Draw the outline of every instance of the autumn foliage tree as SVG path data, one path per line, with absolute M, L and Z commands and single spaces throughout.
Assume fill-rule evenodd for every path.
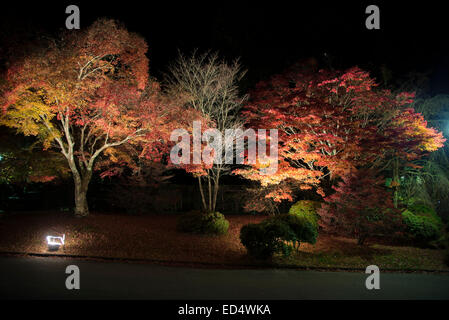
M 75 215 L 85 216 L 89 213 L 86 197 L 89 184 L 98 159 L 110 157 L 119 152 L 119 147 L 128 144 L 141 144 L 142 156 L 160 152 L 165 136 L 169 134 L 172 112 L 163 105 L 158 93 L 159 89 L 157 84 L 149 80 L 148 70 L 147 45 L 144 39 L 136 34 L 128 32 L 123 26 L 114 20 L 100 19 L 84 30 L 76 31 L 67 31 L 58 38 L 50 40 L 44 49 L 36 51 L 20 60 L 12 61 L 7 71 L 7 88 L 3 90 L 1 124 L 16 129 L 19 133 L 36 136 L 45 149 L 55 149 L 60 151 L 66 160 L 73 176 L 75 187 Z
M 382 156 L 378 162 L 382 164 L 383 168 L 387 168 L 391 172 L 392 178 L 391 186 L 394 190 L 394 204 L 397 208 L 398 203 L 400 180 L 401 173 L 403 169 L 409 167 L 417 169 L 423 168 L 415 163 L 416 161 L 444 146 L 445 139 L 441 132 L 429 127 L 423 115 L 415 112 L 413 108 L 404 108 L 390 120 L 390 125 L 383 130 L 384 142 L 379 146 Z
M 338 185 L 333 187 L 335 193 L 324 198 L 325 202 L 318 211 L 320 218 L 319 222 L 324 230 L 342 235 L 356 238 L 359 245 L 363 245 L 369 236 L 390 234 L 400 229 L 401 221 L 401 216 L 394 207 L 391 196 L 384 186 L 384 181 L 383 177 L 376 175 L 375 171 L 368 169 L 352 170 Z
M 411 100 L 413 95 L 408 93 L 394 94 L 387 90 L 378 90 L 375 82 L 368 73 L 358 68 L 352 68 L 344 72 L 320 70 L 316 71 L 296 66 L 283 74 L 277 75 L 266 81 L 260 82 L 252 93 L 250 103 L 245 109 L 243 113 L 247 120 L 247 126 L 254 128 L 275 128 L 279 130 L 279 162 L 277 174 L 260 176 L 257 165 L 234 171 L 248 178 L 260 182 L 262 186 L 270 186 L 269 192 L 264 196 L 275 201 L 292 200 L 292 194 L 298 190 L 314 189 L 324 197 L 323 181 L 332 182 L 338 177 L 344 178 L 360 167 L 369 166 L 381 167 L 386 165 L 386 161 L 395 157 L 409 160 L 438 149 L 444 140 L 441 134 L 429 127 L 421 116 L 406 106 Z
M 45 152 L 40 145 L 35 143 L 34 139 L 31 139 L 24 136 L 14 139 L 10 139 L 12 132 L 9 128 L 2 127 L 0 130 L 0 141 L 2 141 L 0 148 L 0 184 L 14 184 L 22 187 L 29 183 L 50 182 L 58 182 L 70 176 L 70 170 L 67 166 L 66 160 L 60 152 L 47 150 Z
M 190 159 L 206 154 L 208 159 L 224 159 L 220 161 L 206 161 L 202 159 L 201 163 L 190 162 L 180 166 L 197 178 L 204 211 L 209 212 L 215 211 L 221 176 L 230 173 L 230 166 L 224 161 L 226 145 L 234 143 L 236 137 L 227 139 L 225 132 L 229 129 L 239 129 L 242 124 L 238 114 L 247 97 L 239 93 L 238 83 L 246 73 L 238 61 L 229 64 L 219 58 L 218 53 L 209 53 L 199 54 L 195 52 L 190 56 L 179 55 L 176 61 L 171 65 L 166 79 L 168 90 L 172 96 L 179 96 L 186 110 L 190 110 L 190 114 L 197 113 L 196 120 L 201 122 L 201 127 L 197 133 L 193 132 L 191 123 L 186 129 L 193 134 L 193 139 L 199 139 L 200 148 L 196 151 L 192 145 Z M 222 154 L 214 154 L 205 150 L 206 142 L 212 142 L 213 138 L 202 135 L 209 128 L 214 128 L 219 131 L 221 135 L 220 146 L 222 150 Z M 189 116 L 184 115 L 185 120 Z

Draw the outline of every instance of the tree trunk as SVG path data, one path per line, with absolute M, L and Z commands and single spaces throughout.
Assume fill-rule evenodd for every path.
M 199 187 L 204 211 L 209 213 L 211 212 L 215 212 L 216 205 L 219 186 L 219 179 L 214 179 L 212 185 L 211 178 L 207 176 L 207 184 L 206 182 L 204 188 L 203 187 L 201 177 L 198 177 L 198 183 Z M 204 189 L 207 189 L 207 194 L 206 196 L 205 191 Z
M 208 213 L 212 212 L 212 189 L 210 175 L 208 175 L 208 210 L 207 208 Z
M 80 217 L 84 217 L 89 215 L 89 211 L 87 201 L 87 197 L 86 199 L 87 192 L 86 188 L 83 188 L 82 184 L 77 184 L 76 182 L 75 187 L 75 215 Z
M 219 181 L 220 177 L 218 172 L 216 179 L 215 177 L 214 182 L 214 186 L 213 203 L 213 207 L 212 211 L 215 212 L 216 208 L 217 197 L 218 195 L 219 185 Z
M 207 207 L 205 199 L 204 192 L 202 186 L 202 184 L 201 177 L 198 177 L 198 180 L 200 192 L 203 206 L 204 211 L 207 211 Z
M 75 216 L 81 217 L 85 217 L 89 215 L 89 210 L 87 200 L 87 196 L 88 186 L 91 179 L 91 175 L 92 175 L 91 171 L 86 171 L 82 177 L 75 177 Z

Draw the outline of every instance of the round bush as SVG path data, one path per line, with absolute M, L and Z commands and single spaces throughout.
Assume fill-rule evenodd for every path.
M 434 221 L 434 223 L 438 225 L 438 227 L 443 227 L 443 223 L 441 218 L 440 218 L 434 209 L 430 207 L 423 204 L 412 204 L 407 207 L 407 211 L 408 210 L 416 215 L 420 216 L 424 216 Z
M 181 216 L 178 220 L 177 227 L 178 231 L 197 234 L 205 234 L 218 235 L 225 234 L 229 227 L 229 222 L 225 219 L 224 215 L 218 212 L 207 213 L 203 213 L 198 211 L 193 211 L 188 213 Z
M 319 215 L 317 214 L 317 210 L 319 209 L 321 205 L 320 203 L 316 201 L 306 200 L 300 200 L 291 206 L 290 211 L 289 209 L 289 214 L 297 216 L 305 219 L 316 226 L 318 229 L 318 223 Z
M 279 242 L 272 232 L 267 234 L 266 225 L 262 224 L 247 224 L 241 228 L 240 234 L 240 238 L 241 242 L 246 248 L 249 255 L 261 259 L 265 259 L 270 257 L 276 252 L 280 251 L 281 247 Z
M 284 232 L 282 235 L 282 239 L 286 241 L 291 241 L 299 243 L 301 242 L 305 242 L 313 244 L 315 243 L 318 235 L 318 228 L 317 221 L 313 220 L 309 217 L 300 216 L 289 214 L 285 215 L 278 215 L 271 218 L 266 222 L 270 224 L 275 223 L 281 223 L 289 227 L 290 232 Z
M 307 220 L 306 218 L 288 214 L 289 215 L 278 215 L 267 219 L 258 224 L 249 224 L 242 227 L 240 234 L 240 240 L 247 250 L 248 254 L 257 258 L 264 259 L 271 257 L 275 253 L 281 253 L 285 256 L 289 255 L 293 248 L 288 242 L 295 243 L 298 248 L 301 242 L 315 243 L 318 234 L 316 225 Z
M 409 210 L 405 210 L 402 214 L 403 221 L 406 227 L 406 231 L 416 240 L 421 241 L 428 241 L 435 240 L 441 237 L 442 233 L 441 231 L 441 227 L 438 220 L 428 216 L 424 216 L 418 215 Z

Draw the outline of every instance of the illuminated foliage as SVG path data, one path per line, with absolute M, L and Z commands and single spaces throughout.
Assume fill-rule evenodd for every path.
M 167 81 L 171 95 L 180 97 L 186 109 L 192 109 L 198 113 L 198 118 L 202 123 L 202 132 L 211 127 L 216 128 L 222 135 L 221 143 L 223 154 L 217 155 L 209 153 L 211 158 L 215 156 L 223 157 L 227 143 L 224 132 L 228 129 L 235 129 L 241 126 L 239 115 L 239 111 L 247 96 L 241 96 L 239 90 L 238 83 L 243 77 L 245 73 L 238 61 L 229 64 L 219 58 L 217 53 L 198 54 L 194 52 L 191 56 L 185 56 L 181 54 L 171 66 Z M 204 211 L 209 212 L 215 212 L 220 180 L 221 177 L 229 172 L 229 166 L 223 163 L 206 164 L 203 160 L 201 164 L 190 163 L 181 167 L 197 177 Z M 200 149 L 204 150 L 204 143 Z M 185 128 L 190 132 L 192 130 Z
M 120 146 L 128 145 L 139 146 L 140 155 L 157 158 L 164 147 L 165 138 L 174 126 L 175 107 L 161 99 L 159 86 L 149 79 L 148 72 L 147 45 L 143 38 L 126 30 L 123 26 L 113 20 L 100 19 L 87 28 L 78 32 L 65 32 L 57 39 L 50 40 L 44 49 L 12 62 L 7 72 L 7 88 L 3 92 L 1 106 L 3 113 L 0 124 L 16 129 L 20 134 L 36 136 L 46 150 L 55 148 L 61 152 L 67 161 L 75 181 L 75 214 L 82 216 L 88 215 L 86 194 L 93 170 L 96 169 L 96 160 L 102 157 L 102 169 L 122 162 L 130 162 L 130 157 L 120 150 Z
M 295 190 L 315 189 L 320 195 L 324 196 L 323 179 L 333 180 L 338 177 L 344 178 L 357 168 L 365 166 L 381 166 L 393 158 L 408 161 L 418 158 L 441 147 L 444 140 L 440 132 L 428 127 L 423 117 L 410 108 L 404 107 L 412 101 L 413 94 L 403 93 L 396 95 L 387 90 L 378 90 L 375 82 L 366 71 L 355 68 L 342 72 L 325 71 L 313 72 L 304 68 L 292 68 L 283 74 L 275 76 L 269 80 L 260 82 L 252 93 L 250 103 L 243 112 L 247 120 L 247 126 L 253 128 L 277 128 L 279 132 L 279 164 L 277 173 L 273 175 L 259 175 L 258 165 L 234 171 L 249 179 L 259 181 L 262 186 L 278 186 L 278 191 L 272 191 L 265 195 L 279 202 L 285 199 L 292 200 L 291 193 Z
M 327 231 L 350 237 L 357 237 L 359 245 L 363 245 L 368 236 L 380 235 L 384 235 L 390 232 L 399 230 L 401 223 L 401 218 L 399 212 L 394 209 L 390 194 L 383 187 L 384 178 L 378 176 L 371 170 L 363 170 L 355 170 L 343 178 L 343 181 L 334 187 L 335 193 L 325 198 L 325 202 L 318 211 L 320 217 L 319 224 Z

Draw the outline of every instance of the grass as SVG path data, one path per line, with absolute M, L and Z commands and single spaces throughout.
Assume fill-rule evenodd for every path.
M 254 260 L 247 256 L 246 250 L 241 244 L 239 238 L 240 229 L 244 224 L 261 222 L 266 217 L 245 215 L 227 216 L 230 226 L 227 234 L 220 236 L 206 236 L 181 233 L 176 231 L 177 216 L 165 215 L 132 216 L 111 214 L 95 214 L 83 219 L 75 218 L 67 213 L 53 212 L 36 212 L 34 213 L 17 213 L 0 218 L 0 252 L 12 252 L 49 254 L 45 241 L 46 235 L 66 235 L 66 246 L 56 253 L 62 254 L 113 258 L 155 260 L 169 262 L 196 264 L 201 263 L 234 266 L 248 266 L 267 265 L 267 263 Z M 412 271 L 425 270 L 449 271 L 449 267 L 445 263 L 446 251 L 385 244 L 375 244 L 363 247 L 358 246 L 355 240 L 320 234 L 316 245 L 302 244 L 299 251 L 287 258 L 275 256 L 269 264 L 279 266 L 318 268 L 365 268 L 372 263 L 383 269 L 391 269 Z
M 445 262 L 447 251 L 443 250 L 417 248 L 411 246 L 379 244 L 372 244 L 368 246 L 358 246 L 356 240 L 338 237 L 326 236 L 320 236 L 317 242 L 314 246 L 307 244 L 302 244 L 300 250 L 287 258 L 278 257 L 277 263 L 281 265 L 296 265 L 304 267 L 327 268 L 358 268 L 363 269 L 370 265 L 377 265 L 381 270 L 389 269 L 393 270 L 414 271 L 424 270 L 433 271 L 449 271 L 449 267 Z

